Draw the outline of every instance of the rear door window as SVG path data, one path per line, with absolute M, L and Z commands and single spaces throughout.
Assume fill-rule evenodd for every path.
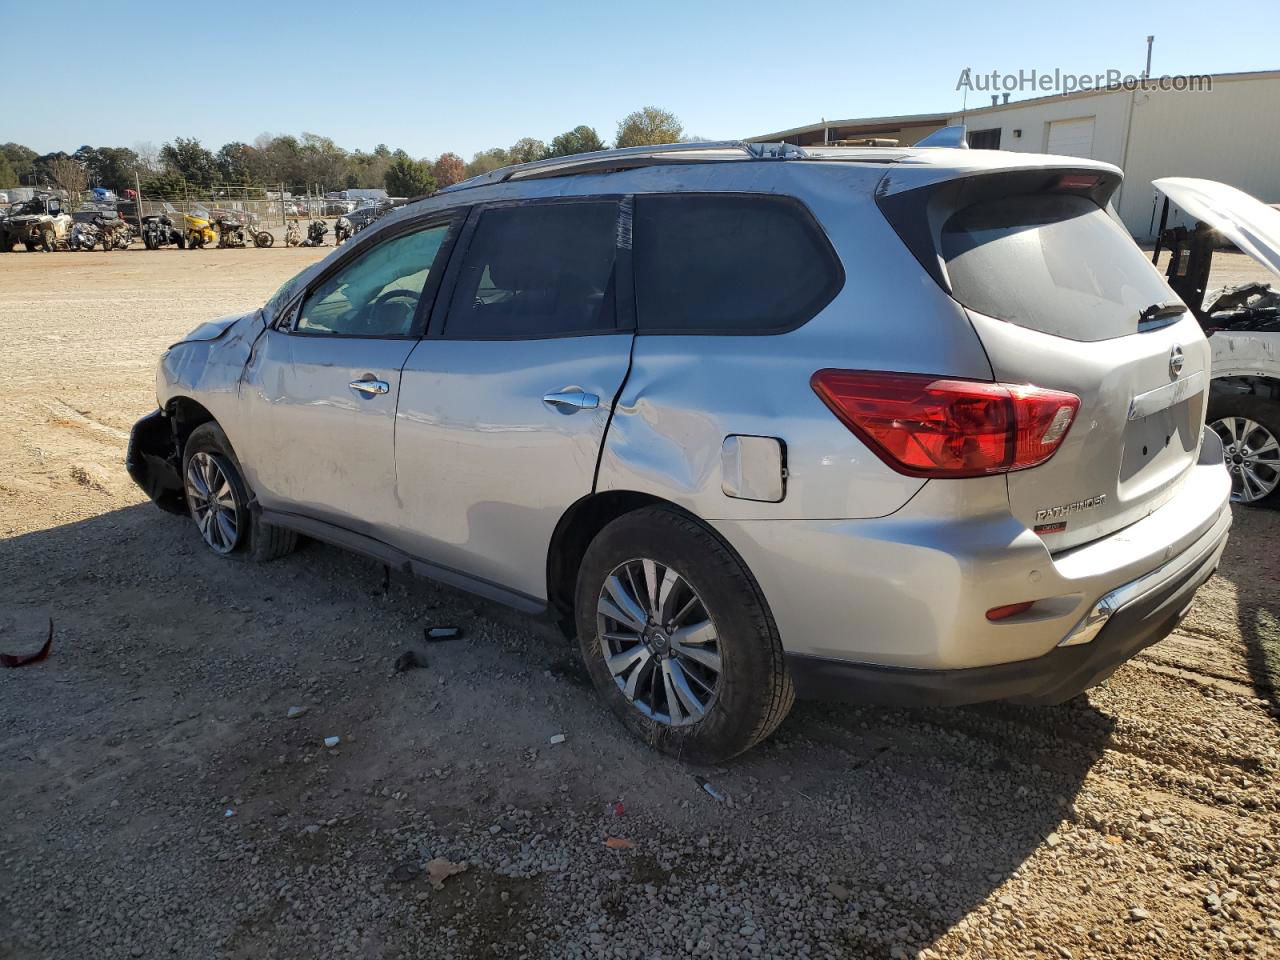
M 1097 341 L 1138 333 L 1140 315 L 1150 307 L 1178 300 L 1125 231 L 1088 197 L 1068 194 L 1030 194 L 989 200 L 960 209 L 946 220 L 941 231 L 941 249 L 956 300 L 978 312 L 1044 333 L 1080 341 Z
M 790 198 L 766 195 L 712 194 L 636 195 L 634 226 L 634 264 L 638 332 L 646 333 L 762 334 L 787 331 L 807 321 L 829 303 L 843 283 L 843 271 L 827 239 L 805 206 Z
M 504 339 L 575 335 L 616 330 L 615 287 L 616 238 L 618 231 L 618 202 L 614 200 L 589 200 L 496 207 L 482 210 L 460 267 L 444 328 L 445 337 L 464 339 Z

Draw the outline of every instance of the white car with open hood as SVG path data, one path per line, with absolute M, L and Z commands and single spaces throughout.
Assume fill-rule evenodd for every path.
M 1157 252 L 1167 243 L 1172 250 L 1167 282 L 1196 314 L 1209 337 L 1212 354 L 1208 423 L 1222 439 L 1236 503 L 1280 506 L 1280 290 L 1256 281 L 1206 292 L 1210 266 L 1219 234 L 1280 279 L 1280 211 L 1233 187 L 1213 181 L 1191 178 L 1164 178 L 1153 184 L 1166 197 Z M 1171 203 L 1196 221 L 1195 227 L 1166 229 Z

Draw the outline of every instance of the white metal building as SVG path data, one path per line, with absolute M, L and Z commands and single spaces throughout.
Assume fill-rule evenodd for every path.
M 946 124 L 967 123 L 971 147 L 1088 157 L 1113 163 L 1125 172 L 1124 184 L 1114 203 L 1121 220 L 1135 237 L 1149 239 L 1159 221 L 1153 179 L 1170 176 L 1202 177 L 1227 183 L 1270 203 L 1280 203 L 1280 71 L 1212 75 L 1211 91 L 1179 91 L 1107 89 L 1000 103 L 960 112 L 826 121 L 748 139 L 757 142 L 783 141 L 800 145 L 848 140 L 895 139 L 907 146 Z

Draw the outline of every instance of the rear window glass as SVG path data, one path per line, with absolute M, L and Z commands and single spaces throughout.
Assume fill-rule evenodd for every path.
M 634 224 L 634 264 L 638 329 L 642 332 L 768 333 L 792 328 L 810 319 L 834 297 L 844 277 L 829 243 L 803 205 L 786 198 L 762 195 L 677 194 L 636 196 Z
M 495 208 L 483 211 L 462 263 L 445 326 L 445 336 L 471 339 L 552 337 L 613 330 L 616 326 L 614 285 L 618 203 L 611 201 L 570 201 Z
M 1081 341 L 1105 340 L 1138 332 L 1140 313 L 1149 307 L 1178 299 L 1125 231 L 1087 197 L 1064 194 L 1038 194 L 1002 198 L 965 207 L 949 217 L 942 229 L 941 246 L 955 298 L 972 310 L 1044 333 Z

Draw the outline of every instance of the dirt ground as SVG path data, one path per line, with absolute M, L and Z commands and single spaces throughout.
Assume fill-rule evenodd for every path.
M 893 710 L 802 703 L 768 743 L 723 768 L 692 768 L 634 743 L 595 700 L 570 645 L 546 628 L 430 582 L 384 577 L 378 564 L 316 543 L 262 567 L 220 560 L 203 548 L 191 524 L 148 505 L 122 469 L 128 428 L 154 405 L 153 370 L 160 351 L 201 320 L 257 306 L 286 278 L 326 251 L 273 249 L 0 255 L 0 651 L 37 649 L 52 618 L 55 641 L 46 663 L 0 672 L 0 959 L 73 958 L 768 957 L 1171 958 L 1280 955 L 1280 514 L 1239 508 L 1224 564 L 1178 632 L 1086 696 L 1062 707 Z M 422 867 L 433 859 L 466 867 L 435 888 Z M 427 644 L 421 634 L 427 625 L 460 625 L 461 639 Z M 396 675 L 393 661 L 406 649 L 419 650 L 427 666 Z

